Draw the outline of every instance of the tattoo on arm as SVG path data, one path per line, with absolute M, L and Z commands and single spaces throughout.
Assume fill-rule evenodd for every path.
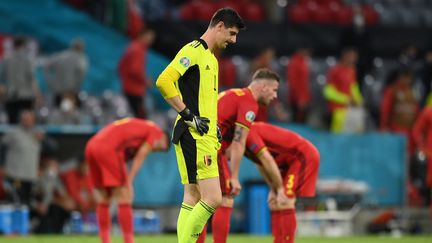
M 236 126 L 235 130 L 234 135 L 233 141 L 238 142 L 240 142 L 242 137 L 243 132 L 243 128 L 239 126 Z

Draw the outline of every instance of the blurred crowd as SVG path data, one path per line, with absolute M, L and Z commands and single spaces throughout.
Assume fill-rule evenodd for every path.
M 139 10 L 132 7 L 141 4 L 141 11 L 163 8 L 165 1 L 98 1 L 104 4 L 91 4 L 97 1 L 69 0 L 75 6 L 89 12 L 98 19 L 129 35 L 132 40 L 118 64 L 118 73 L 123 91 L 119 94 L 109 90 L 98 96 L 87 94 L 82 88 L 90 65 L 83 41 L 78 38 L 73 40 L 68 48 L 48 56 L 39 56 L 37 40 L 22 36 L 0 36 L 0 123 L 17 125 L 5 131 L 1 141 L 0 177 L 6 182 L 0 189 L 0 199 L 27 205 L 31 209 L 33 231 L 42 233 L 59 232 L 74 209 L 85 213 L 95 208 L 85 163 L 80 155 L 68 162 L 59 162 L 53 152 L 56 146 L 55 140 L 46 135 L 37 125 L 103 125 L 122 117 L 131 116 L 155 120 L 165 128 L 174 118 L 173 113 L 158 109 L 159 98 L 155 95 L 153 83 L 145 73 L 147 52 L 156 38 L 156 33 L 149 28 L 145 28 Z M 353 11 L 353 26 L 345 31 L 340 46 L 340 52 L 328 57 L 314 57 L 314 50 L 306 43 L 289 56 L 279 56 L 276 50 L 270 47 L 259 50 L 254 58 L 235 56 L 225 56 L 220 53 L 215 53 L 219 61 L 220 72 L 219 77 L 220 90 L 245 86 L 256 69 L 266 67 L 277 71 L 283 79 L 278 100 L 267 108 L 261 107 L 256 120 L 301 123 L 336 133 L 378 131 L 404 134 L 408 140 L 407 150 L 410 160 L 409 196 L 411 205 L 420 206 L 429 204 L 432 178 L 424 178 L 424 162 L 432 148 L 432 142 L 421 136 L 432 132 L 431 127 L 413 134 L 418 118 L 432 103 L 432 50 L 418 50 L 415 45 L 407 43 L 395 60 L 384 60 L 372 55 L 363 44 L 368 35 L 363 14 Z M 165 11 L 149 11 L 148 19 Z M 40 83 L 47 87 L 42 93 Z M 179 6 L 183 1 L 172 1 Z

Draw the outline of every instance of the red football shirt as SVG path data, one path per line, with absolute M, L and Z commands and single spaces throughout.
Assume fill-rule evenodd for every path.
M 144 95 L 146 85 L 145 74 L 145 68 L 146 64 L 145 60 L 148 47 L 144 46 L 143 44 L 138 41 L 133 41 L 127 48 L 121 60 L 118 67 L 119 74 L 122 81 L 122 85 L 123 91 L 127 94 L 131 95 L 140 96 Z
M 117 151 L 126 153 L 128 159 L 132 158 L 139 147 L 145 142 L 153 147 L 155 141 L 162 137 L 164 133 L 161 128 L 151 121 L 134 118 L 125 118 L 114 122 L 105 127 L 92 138 L 90 142 L 103 144 L 104 148 L 109 147 Z
M 218 105 L 218 124 L 221 131 L 223 137 L 222 146 L 222 152 L 230 145 L 234 135 L 235 126 L 238 125 L 249 128 L 256 117 L 258 110 L 258 104 L 252 94 L 251 90 L 247 88 L 241 89 L 230 89 L 226 91 L 219 94 Z
M 297 53 L 291 58 L 289 63 L 287 66 L 288 88 L 289 92 L 289 102 L 299 104 L 306 104 L 310 102 L 311 98 L 309 83 L 309 66 L 307 60 L 307 58 Z
M 345 66 L 340 64 L 338 64 L 333 67 L 329 71 L 327 79 L 327 83 L 332 85 L 340 92 L 348 96 L 349 97 L 351 97 L 351 87 L 355 82 L 356 84 L 356 71 L 354 67 Z M 329 102 L 329 107 L 331 111 L 338 108 L 343 108 L 347 105 L 337 103 L 335 102 Z
M 283 162 L 290 161 L 290 155 L 294 159 L 300 153 L 306 153 L 309 147 L 309 142 L 296 133 L 267 123 L 256 122 L 251 125 L 246 144 L 246 155 L 256 163 L 260 163 L 257 157 L 260 153 L 266 149 L 272 154 L 278 164 Z M 283 154 L 285 160 L 280 160 L 276 159 Z

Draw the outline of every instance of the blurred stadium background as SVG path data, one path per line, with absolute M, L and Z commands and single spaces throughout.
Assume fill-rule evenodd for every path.
M 27 88 L 36 116 L 36 124 L 45 134 L 42 142 L 40 175 L 48 167 L 52 168 L 68 190 L 67 174 L 79 166 L 86 141 L 102 126 L 117 119 L 133 114 L 123 93 L 118 73 L 118 64 L 129 42 L 145 27 L 155 29 L 156 39 L 147 54 L 145 70 L 149 81 L 144 98 L 147 117 L 168 129 L 176 115 L 165 102 L 155 87 L 154 82 L 163 69 L 184 44 L 200 36 L 215 10 L 227 5 L 237 10 L 247 23 L 247 30 L 238 35 L 238 43 L 219 55 L 221 89 L 246 86 L 252 71 L 258 67 L 269 67 L 278 72 L 282 78 L 278 102 L 263 112 L 262 119 L 296 131 L 313 142 L 321 153 L 320 172 L 316 198 L 298 200 L 298 242 L 395 242 L 430 242 L 432 233 L 431 190 L 427 175 L 427 157 L 414 146 L 411 138 L 382 125 L 383 110 L 382 103 L 385 89 L 394 82 L 394 72 L 409 68 L 414 74 L 409 88 L 416 101 L 413 122 L 428 104 L 427 99 L 432 85 L 432 0 L 128 0 L 1 0 L 0 5 L 0 57 L 2 61 L 15 52 L 14 45 L 18 39 L 25 39 L 25 55 L 31 62 L 38 91 Z M 168 152 L 151 154 L 135 181 L 134 220 L 136 234 L 147 242 L 175 242 L 175 236 L 144 236 L 148 234 L 174 233 L 179 205 L 182 199 L 182 187 L 179 182 L 174 150 Z M 327 82 L 327 73 L 338 61 L 340 53 L 346 46 L 358 49 L 357 78 L 364 101 L 360 115 L 354 118 L 355 127 L 347 125 L 344 132 L 335 134 L 329 131 L 329 112 L 323 91 Z M 246 234 L 234 237 L 232 242 L 270 242 L 270 216 L 266 205 L 267 189 L 255 168 L 246 159 L 242 162 L 241 175 L 244 189 L 237 201 L 231 224 L 231 232 Z M 19 235 L 36 234 L 37 220 L 29 217 L 37 209 L 32 202 L 27 205 L 20 202 L 11 186 L 5 165 L 7 150 L 1 147 L 0 180 L 5 182 L 0 187 L 0 233 L 4 235 Z M 306 118 L 301 122 L 295 121 L 293 108 L 288 97 L 291 88 L 288 84 L 287 69 L 294 53 L 303 47 L 312 50 L 308 60 L 309 86 L 312 97 Z M 65 212 L 60 231 L 69 235 L 97 233 L 95 217 L 91 205 L 84 209 L 67 201 L 75 198 L 52 190 L 52 202 Z M 50 73 L 54 62 L 67 50 L 75 50 L 76 43 L 80 43 L 76 81 L 79 87 L 75 94 L 58 93 Z M 13 126 L 10 111 L 11 98 L 7 83 L 1 75 L 0 134 L 7 134 Z M 381 234 L 396 237 L 389 239 L 377 237 L 365 238 L 306 238 L 311 237 L 347 237 L 366 234 Z M 60 238 L 30 236 L 25 242 L 51 242 Z M 69 241 L 97 242 L 95 237 L 68 238 Z M 4 238 L 0 236 L 1 242 L 19 242 L 19 238 Z M 421 237 L 395 239 L 421 233 Z M 255 239 L 246 235 L 265 235 Z M 407 128 L 411 132 L 413 121 Z M 115 226 L 114 233 L 118 235 L 119 231 Z

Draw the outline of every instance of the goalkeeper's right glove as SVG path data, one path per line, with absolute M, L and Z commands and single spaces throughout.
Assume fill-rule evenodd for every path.
M 185 108 L 185 109 L 180 112 L 179 111 L 180 116 L 184 119 L 184 121 L 188 126 L 193 128 L 202 136 L 208 132 L 209 128 L 208 124 L 210 121 L 208 118 L 204 117 L 199 117 L 191 113 L 189 109 L 187 108 Z

